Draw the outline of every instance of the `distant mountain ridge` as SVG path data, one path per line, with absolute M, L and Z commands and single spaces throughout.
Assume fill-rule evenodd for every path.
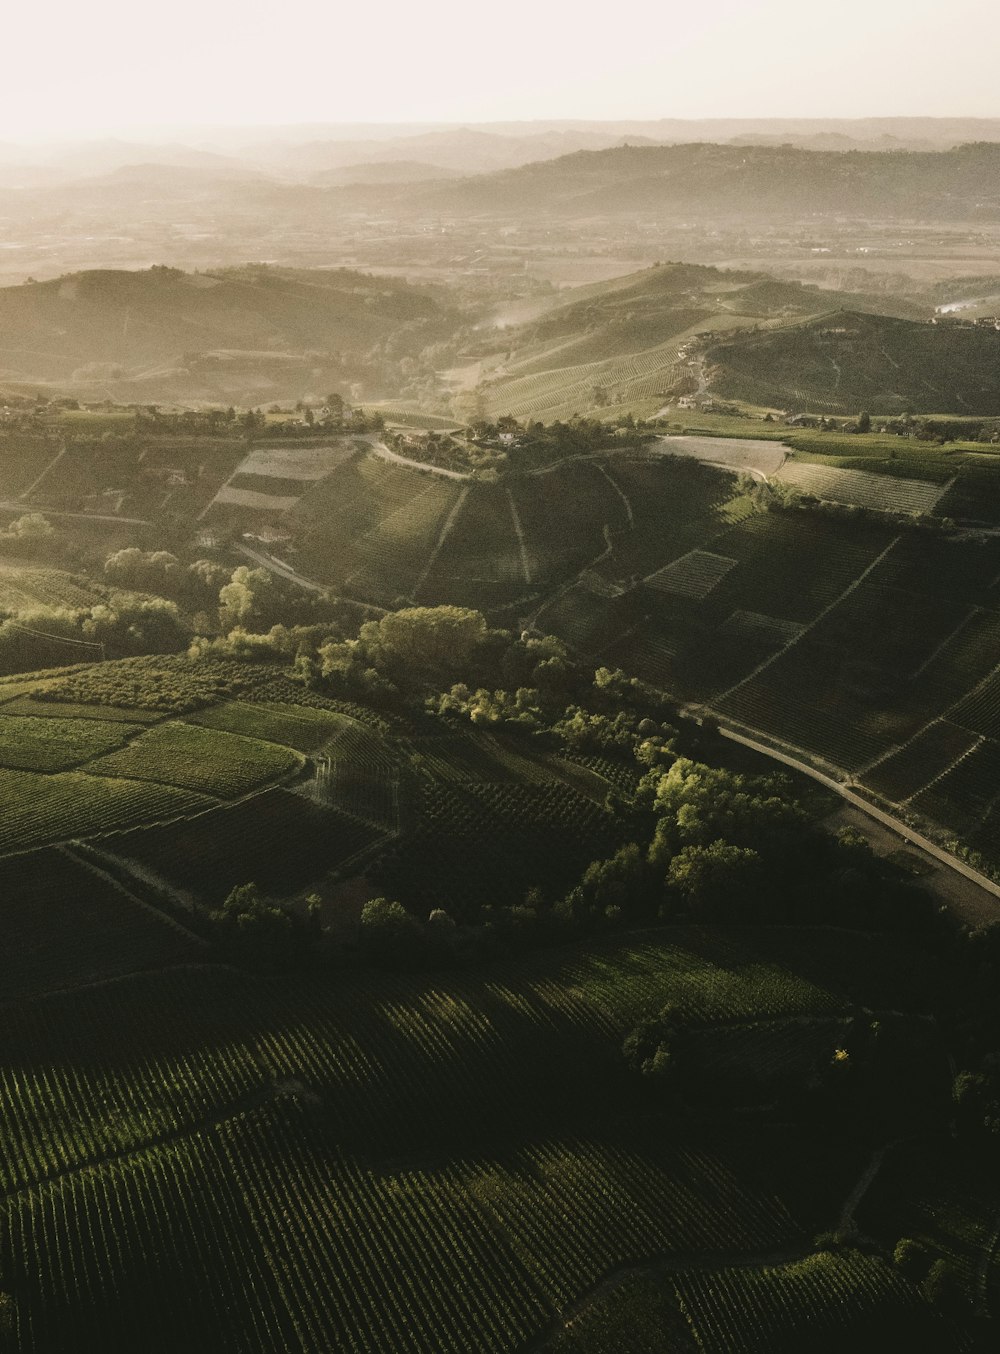
M 560 216 L 622 216 L 637 213 L 694 213 L 753 218 L 820 213 L 862 213 L 878 218 L 915 215 L 925 219 L 993 219 L 1000 214 L 1000 144 L 980 142 L 941 152 L 882 152 L 801 150 L 785 146 L 729 146 L 714 144 L 624 147 L 575 154 L 408 195 L 411 208 L 460 215 L 518 213 L 528 209 Z

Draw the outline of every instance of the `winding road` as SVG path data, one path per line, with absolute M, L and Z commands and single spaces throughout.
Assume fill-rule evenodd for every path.
M 996 919 L 996 903 L 1000 898 L 1000 886 L 938 845 L 854 792 L 848 785 L 822 772 L 795 756 L 792 750 L 785 751 L 769 745 L 751 736 L 753 731 L 742 732 L 707 707 L 688 707 L 688 713 L 710 718 L 715 721 L 722 736 L 803 774 L 839 795 L 845 802 L 865 818 L 886 829 L 914 853 L 925 858 L 925 864 L 942 865 L 968 885 L 962 894 L 946 888 L 939 890 L 952 909 L 969 920 L 981 921 L 988 917 Z M 974 885 L 975 893 L 967 888 Z

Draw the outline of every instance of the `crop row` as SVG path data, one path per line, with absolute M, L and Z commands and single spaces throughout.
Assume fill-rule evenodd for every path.
M 172 722 L 151 727 L 125 747 L 90 763 L 86 769 L 92 774 L 171 784 L 221 798 L 236 798 L 263 784 L 289 774 L 302 762 L 300 756 L 287 748 L 215 729 Z
M 777 478 L 802 492 L 825 500 L 854 505 L 879 511 L 931 513 L 942 493 L 942 485 L 925 481 L 882 475 L 874 475 L 867 472 L 805 462 L 789 461 L 779 472 Z
M 47 772 L 62 770 L 88 761 L 122 745 L 126 740 L 140 731 L 140 725 L 55 717 L 51 718 L 12 715 L 0 714 L 0 766 L 16 770 Z
M 711 596 L 711 606 L 722 617 L 737 609 L 753 611 L 792 621 L 808 622 L 839 596 L 888 545 L 890 537 L 884 533 L 804 515 L 771 513 L 754 515 L 713 542 L 712 549 L 723 555 L 736 558 L 738 563 Z
M 272 1354 L 292 1348 L 369 1353 L 409 1349 L 455 1354 L 471 1349 L 512 1354 L 549 1327 L 553 1314 L 618 1266 L 672 1251 L 773 1250 L 800 1240 L 780 1202 L 739 1185 L 730 1164 L 708 1153 L 640 1139 L 543 1139 L 495 1158 L 461 1159 L 446 1167 L 375 1168 L 343 1152 L 299 1093 L 287 1089 L 268 1106 L 224 1119 L 215 1128 L 29 1189 L 9 1201 L 0 1261 L 16 1299 L 17 1347 L 31 1353 L 73 1348 L 207 1349 Z
M 850 1251 L 843 1254 L 822 1252 L 783 1266 L 712 1271 L 694 1269 L 673 1277 L 701 1348 L 708 1354 L 788 1354 L 804 1348 L 880 1348 L 879 1334 L 892 1330 L 896 1336 L 906 1330 L 915 1337 L 930 1317 L 916 1290 L 881 1258 Z
M 122 830 L 142 822 L 155 821 L 200 811 L 212 802 L 199 794 L 169 785 L 69 772 L 44 775 L 0 769 L 0 854 L 28 850 L 42 845 Z
M 4 898 L 2 931 L 5 957 L 4 1000 L 9 1002 L 119 973 L 128 973 L 193 956 L 195 946 L 176 929 L 136 906 L 123 893 L 54 848 L 0 862 L 0 892 Z
M 909 799 L 973 747 L 977 740 L 975 735 L 945 720 L 936 720 L 900 749 L 878 763 L 864 775 L 865 784 L 895 803 L 901 803 Z
M 989 738 L 1000 738 L 1000 668 L 949 711 L 949 718 L 954 722 L 974 732 Z
M 231 807 L 219 808 L 194 818 L 129 832 L 110 839 L 108 844 L 116 853 L 133 860 L 212 905 L 219 906 L 234 886 L 254 882 L 267 893 L 284 897 L 300 891 L 379 838 L 380 831 L 342 813 L 284 789 L 274 789 Z
M 345 724 L 344 718 L 334 712 L 281 703 L 233 701 L 192 713 L 186 722 L 251 738 L 285 745 L 305 753 L 313 751 L 337 733 Z
M 735 560 L 703 550 L 694 550 L 665 566 L 646 580 L 648 586 L 699 601 L 704 599 L 736 564 Z
M 490 1133 L 529 1103 L 538 1109 L 588 1101 L 596 1065 L 618 1066 L 621 1035 L 636 1019 L 669 1003 L 700 1021 L 840 1012 L 844 1002 L 771 962 L 735 962 L 738 949 L 709 934 L 680 932 L 675 941 L 608 946 L 585 955 L 534 956 L 484 979 L 456 979 L 430 986 L 425 980 L 389 978 L 330 987 L 301 980 L 263 987 L 246 975 L 204 968 L 176 970 L 47 998 L 8 1014 L 0 1040 L 4 1121 L 10 1129 L 0 1150 L 0 1179 L 8 1189 L 143 1143 L 220 1113 L 270 1082 L 300 1082 L 323 1096 L 337 1140 L 396 1150 L 402 1141 L 440 1141 L 475 1124 Z
M 4 431 L 0 439 L 0 497 L 13 498 L 25 491 L 57 456 L 59 449 L 59 443 L 43 436 L 20 434 Z
M 94 588 L 82 586 L 74 576 L 59 570 L 28 568 L 5 571 L 0 575 L 0 610 L 13 612 L 32 609 L 43 606 L 75 608 L 92 606 L 99 598 Z
M 912 801 L 915 809 L 935 821 L 963 835 L 978 826 L 989 809 L 1000 797 L 1000 743 L 986 740 L 980 742 L 952 768 Z
M 0 1105 L 5 1131 L 0 1153 L 0 1190 L 7 1192 L 119 1152 L 130 1150 L 195 1124 L 234 1103 L 261 1084 L 261 1071 L 238 1031 L 242 985 L 217 981 L 214 1005 L 184 1006 L 183 995 L 205 987 L 164 973 L 121 984 L 106 984 L 24 1005 L 7 1014 L 0 1040 Z

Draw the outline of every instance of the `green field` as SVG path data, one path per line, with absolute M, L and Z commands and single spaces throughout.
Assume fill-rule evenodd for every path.
M 158 821 L 188 815 L 210 806 L 212 801 L 201 794 L 151 780 L 133 780 L 76 771 L 47 774 L 3 769 L 0 773 L 0 854 L 29 850 L 42 845 L 111 832 L 143 821 Z
M 190 714 L 184 722 L 264 741 L 281 744 L 304 753 L 312 752 L 342 731 L 346 723 L 345 717 L 334 712 L 284 704 L 232 701 Z
M 87 770 L 94 776 L 122 777 L 171 785 L 225 799 L 237 798 L 269 782 L 289 776 L 301 765 L 301 759 L 290 750 L 252 738 L 201 727 L 172 722 L 149 729 L 123 749 L 92 761 Z
M 119 747 L 141 731 L 142 726 L 106 721 L 54 717 L 42 718 L 3 713 L 0 717 L 0 767 L 16 770 L 41 772 L 60 771 L 86 763 Z

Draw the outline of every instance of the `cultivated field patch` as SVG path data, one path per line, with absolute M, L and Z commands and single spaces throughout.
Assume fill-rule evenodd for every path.
M 735 559 L 702 550 L 694 550 L 674 561 L 650 576 L 645 580 L 646 585 L 663 592 L 699 601 L 705 598 L 737 563 Z
M 356 448 L 351 440 L 326 446 L 255 448 L 239 466 L 236 473 L 310 482 L 319 480 L 355 454 Z
M 151 727 L 126 747 L 90 763 L 86 769 L 93 775 L 148 781 L 194 790 L 220 798 L 232 799 L 292 772 L 301 764 L 301 758 L 289 748 L 223 731 L 174 722 Z
M 236 506 L 282 513 L 291 509 L 298 501 L 298 497 L 266 494 L 255 490 L 239 488 L 228 484 L 219 489 L 212 506 L 219 505 Z
M 0 766 L 18 770 L 45 772 L 58 771 L 87 762 L 121 746 L 143 726 L 107 721 L 9 715 L 5 713 L 0 718 Z
M 871 474 L 866 472 L 790 460 L 776 473 L 776 480 L 804 493 L 823 500 L 857 506 L 877 511 L 931 514 L 945 491 L 945 485 L 924 481 Z
M 0 771 L 0 854 L 29 850 L 39 846 L 116 831 L 144 822 L 158 821 L 197 812 L 211 805 L 214 801 L 192 791 L 154 781 L 117 778 L 74 771 L 44 774 L 4 769 Z
M 801 623 L 757 612 L 745 610 L 736 610 L 729 615 L 719 628 L 720 633 L 757 644 L 776 645 L 786 643 L 801 634 L 804 628 Z
M 760 439 L 707 437 L 690 435 L 659 437 L 651 446 L 651 450 L 658 454 L 689 457 L 727 469 L 755 471 L 766 476 L 774 475 L 780 470 L 788 455 L 788 449 L 780 442 Z

